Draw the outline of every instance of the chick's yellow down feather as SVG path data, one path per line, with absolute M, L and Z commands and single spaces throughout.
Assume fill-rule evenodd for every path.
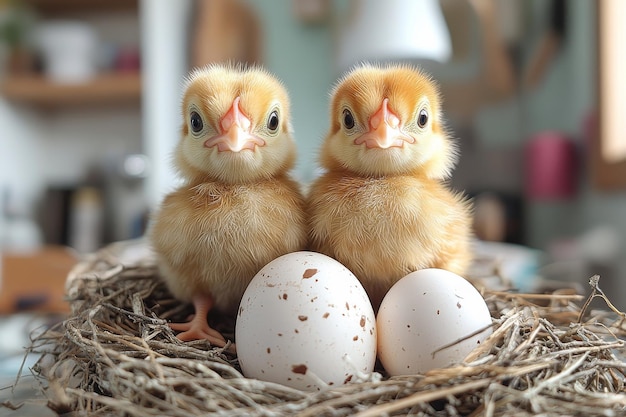
M 471 261 L 471 207 L 463 196 L 452 191 L 446 183 L 456 161 L 456 148 L 445 132 L 438 88 L 431 78 L 415 68 L 404 65 L 372 66 L 367 64 L 356 68 L 339 81 L 332 93 L 330 129 L 322 145 L 320 161 L 326 172 L 311 185 L 308 197 L 309 232 L 311 249 L 333 257 L 342 263 L 361 280 L 376 310 L 391 285 L 414 270 L 433 267 L 463 274 Z
M 160 274 L 175 297 L 194 303 L 196 314 L 191 322 L 171 325 L 174 330 L 184 330 L 177 336 L 184 340 L 203 338 L 222 346 L 226 343 L 222 336 L 207 325 L 207 314 L 212 308 L 227 313 L 234 313 L 249 282 L 264 265 L 283 254 L 304 249 L 307 241 L 305 203 L 297 183 L 290 178 L 288 172 L 295 162 L 295 145 L 291 136 L 289 100 L 286 91 L 279 81 L 262 69 L 215 65 L 191 73 L 187 83 L 182 105 L 183 122 L 180 140 L 175 151 L 175 164 L 184 180 L 184 184 L 166 197 L 152 219 L 149 236 L 156 255 Z

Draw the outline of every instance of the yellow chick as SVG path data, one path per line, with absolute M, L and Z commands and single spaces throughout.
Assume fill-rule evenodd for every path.
M 311 185 L 308 198 L 311 249 L 329 255 L 342 263 L 360 279 L 377 310 L 385 294 L 394 283 L 412 271 L 433 267 L 463 274 L 471 261 L 471 211 L 469 202 L 448 187 L 445 181 L 450 177 L 457 155 L 455 146 L 445 132 L 438 88 L 429 76 L 408 65 L 371 66 L 362 64 L 342 78 L 332 92 L 330 129 L 321 148 L 320 162 L 326 172 Z
M 177 335 L 182 340 L 208 339 L 213 345 L 224 346 L 226 342 L 221 334 L 207 324 L 207 314 L 214 309 L 233 315 L 249 282 L 264 265 L 284 254 L 304 249 L 307 242 L 305 203 L 298 184 L 287 174 L 295 162 L 295 145 L 291 135 L 289 99 L 286 90 L 279 81 L 263 69 L 212 65 L 192 73 L 187 83 L 182 104 L 182 135 L 175 151 L 174 162 L 185 182 L 180 188 L 166 196 L 151 222 L 149 237 L 156 254 L 159 271 L 173 295 L 183 301 L 192 301 L 196 314 L 190 322 L 171 324 L 171 329 L 183 331 Z

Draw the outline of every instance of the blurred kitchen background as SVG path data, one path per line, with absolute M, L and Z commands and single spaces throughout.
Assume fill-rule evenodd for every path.
M 169 159 L 181 125 L 179 103 L 185 76 L 192 67 L 225 60 L 262 64 L 284 81 L 291 95 L 294 128 L 300 154 L 295 175 L 305 185 L 317 175 L 316 154 L 328 124 L 328 91 L 345 70 L 359 61 L 404 61 L 425 67 L 441 85 L 450 133 L 459 143 L 462 157 L 451 184 L 476 198 L 476 234 L 485 242 L 501 242 L 506 246 L 484 246 L 481 250 L 498 250 L 511 259 L 511 277 L 519 288 L 531 288 L 537 277 L 578 285 L 585 292 L 587 277 L 599 272 L 602 286 L 619 308 L 626 309 L 626 119 L 616 113 L 625 101 L 626 8 L 622 0 L 393 0 L 382 2 L 374 0 L 0 0 L 0 238 L 3 268 L 0 277 L 0 314 L 38 306 L 61 312 L 67 307 L 49 296 L 62 296 L 62 279 L 81 254 L 89 253 L 110 242 L 141 237 L 150 211 L 177 182 Z
M 262 64 L 284 81 L 290 93 L 299 157 L 295 177 L 306 185 L 319 173 L 316 165 L 317 151 L 328 124 L 328 91 L 345 70 L 359 61 L 404 61 L 425 67 L 441 85 L 450 134 L 458 141 L 462 155 L 451 184 L 475 198 L 475 231 L 481 242 L 477 251 L 505 259 L 505 271 L 520 290 L 539 289 L 542 285 L 571 286 L 585 293 L 590 275 L 601 274 L 601 286 L 619 309 L 626 310 L 626 118 L 621 113 L 626 101 L 626 6 L 623 0 L 183 0 L 0 0 L 0 334 L 16 336 L 0 338 L 0 382 L 12 379 L 20 365 L 29 331 L 50 321 L 49 313 L 65 315 L 69 308 L 63 300 L 63 284 L 68 270 L 83 256 L 111 242 L 142 237 L 150 211 L 178 183 L 169 159 L 181 125 L 179 104 L 185 75 L 192 67 L 225 60 Z M 31 311 L 45 312 L 46 316 L 32 316 Z

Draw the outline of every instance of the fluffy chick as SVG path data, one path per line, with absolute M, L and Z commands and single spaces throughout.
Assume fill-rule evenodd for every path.
M 308 198 L 311 249 L 333 257 L 345 265 L 360 279 L 377 310 L 385 294 L 394 283 L 412 271 L 432 267 L 463 274 L 470 262 L 471 216 L 470 204 L 460 195 L 450 190 L 446 182 L 456 161 L 456 148 L 445 132 L 438 88 L 431 78 L 415 68 L 403 65 L 376 66 L 364 65 L 348 73 L 333 89 L 331 101 L 331 125 L 321 149 L 320 162 L 326 172 L 311 185 Z
M 221 334 L 208 325 L 207 314 L 213 308 L 228 314 L 234 313 L 249 282 L 264 265 L 283 254 L 304 249 L 307 241 L 305 203 L 297 183 L 290 178 L 288 172 L 295 162 L 295 145 L 291 135 L 288 93 L 278 80 L 262 69 L 213 65 L 192 73 L 187 82 L 182 104 L 183 121 L 181 138 L 175 151 L 174 162 L 184 180 L 184 185 L 167 195 L 152 219 L 149 236 L 156 254 L 159 271 L 173 295 L 180 300 L 194 302 L 195 317 L 188 323 L 171 324 L 172 329 L 184 331 L 177 336 L 182 340 L 207 339 L 213 344 L 224 347 L 225 341 Z

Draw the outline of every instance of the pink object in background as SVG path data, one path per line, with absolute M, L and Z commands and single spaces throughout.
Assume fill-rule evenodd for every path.
M 140 69 L 140 54 L 138 49 L 134 47 L 126 47 L 120 49 L 116 58 L 115 63 L 115 69 L 120 72 L 138 72 Z
M 546 131 L 536 134 L 527 144 L 525 150 L 525 194 L 528 199 L 535 200 L 551 200 L 572 198 L 576 192 L 578 162 L 575 144 L 562 133 L 553 131 Z

